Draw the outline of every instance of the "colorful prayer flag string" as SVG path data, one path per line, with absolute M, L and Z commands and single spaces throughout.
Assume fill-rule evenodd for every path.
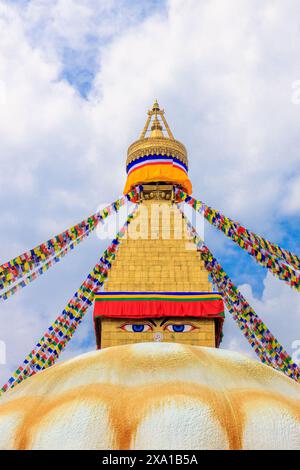
M 80 324 L 87 310 L 92 303 L 96 292 L 98 292 L 106 279 L 112 263 L 115 257 L 120 243 L 120 239 L 124 237 L 127 227 L 135 216 L 138 207 L 136 203 L 133 210 L 129 215 L 125 223 L 108 248 L 106 249 L 98 262 L 69 302 L 63 311 L 49 328 L 40 340 L 35 347 L 25 359 L 23 363 L 8 381 L 0 390 L 0 395 L 32 375 L 54 364 Z
M 294 363 L 290 356 L 251 307 L 236 287 L 208 248 L 201 239 L 192 225 L 181 211 L 190 232 L 204 262 L 206 268 L 209 272 L 212 278 L 213 283 L 217 286 L 218 290 L 223 293 L 225 302 L 228 309 L 244 335 L 262 362 L 267 364 L 280 371 L 297 382 L 300 382 L 300 369 L 298 365 Z
M 208 222 L 223 232 L 229 238 L 255 258 L 258 263 L 269 270 L 274 275 L 288 284 L 295 289 L 300 290 L 300 273 L 296 271 L 300 270 L 300 260 L 295 254 L 283 249 L 276 245 L 246 229 L 238 223 L 233 221 L 217 211 L 204 204 L 203 202 L 189 196 L 181 190 L 176 187 L 176 194 L 177 202 L 185 202 L 191 206 L 197 211 L 203 215 Z
M 140 191 L 140 187 L 136 187 L 127 194 L 103 209 L 97 212 L 74 226 L 32 249 L 7 262 L 0 266 L 0 289 L 6 288 L 13 284 L 17 281 L 41 266 L 45 262 L 54 257 L 72 243 L 75 247 L 78 238 L 86 238 L 97 226 L 103 220 L 113 213 L 118 211 L 127 201 L 136 202 L 138 195 Z
M 69 245 L 65 247 L 62 251 L 56 254 L 53 258 L 49 260 L 45 263 L 40 266 L 36 271 L 32 272 L 15 285 L 9 289 L 0 296 L 0 301 L 6 300 L 20 290 L 25 287 L 47 271 L 51 267 L 55 264 L 61 261 L 64 257 L 69 251 L 74 249 L 74 247 L 83 241 L 91 232 L 86 232 L 85 234 L 75 240 Z

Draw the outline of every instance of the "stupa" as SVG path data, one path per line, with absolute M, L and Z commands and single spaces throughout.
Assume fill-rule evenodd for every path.
M 174 138 L 163 112 L 155 100 L 139 140 L 129 146 L 127 161 L 127 178 L 124 194 L 137 185 L 142 185 L 137 213 L 120 245 L 103 290 L 96 294 L 93 312 L 97 350 L 57 364 L 31 377 L 4 395 L 0 403 L 0 449 L 232 449 L 300 449 L 300 385 L 275 370 L 237 353 L 220 348 L 224 315 L 224 307 L 221 294 L 213 290 L 207 272 L 175 201 L 175 185 L 191 195 L 192 187 L 188 174 L 188 160 L 185 146 Z
M 219 293 L 213 292 L 207 273 L 180 213 L 175 204 L 174 185 L 181 187 L 190 194 L 192 187 L 188 175 L 188 161 L 186 149 L 183 144 L 174 138 L 163 112 L 155 100 L 139 140 L 129 146 L 127 160 L 127 179 L 124 190 L 125 194 L 141 183 L 143 188 L 140 194 L 139 208 L 135 218 L 128 227 L 128 236 L 122 240 L 108 278 L 104 286 L 104 292 L 96 296 L 94 316 L 98 348 L 147 341 L 169 341 L 201 346 L 218 347 L 221 340 L 224 309 L 222 298 Z

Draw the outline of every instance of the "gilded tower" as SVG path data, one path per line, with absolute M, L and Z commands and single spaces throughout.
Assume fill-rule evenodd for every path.
M 195 246 L 192 242 L 181 213 L 175 204 L 174 191 L 175 186 L 183 188 L 189 195 L 193 189 L 188 176 L 188 160 L 185 146 L 174 138 L 165 117 L 156 100 L 148 114 L 146 123 L 139 139 L 129 146 L 127 157 L 127 177 L 124 194 L 137 185 L 142 185 L 138 210 L 135 218 L 129 226 L 126 237 L 122 240 L 104 287 L 105 295 L 97 296 L 95 304 L 95 316 L 97 343 L 100 348 L 133 342 L 156 341 L 168 341 L 214 347 L 219 345 L 223 318 L 219 315 L 223 310 L 222 300 L 214 293 L 206 271 Z M 202 311 L 201 316 L 190 309 L 184 316 L 185 320 L 177 316 L 183 309 L 183 303 L 189 300 L 194 302 L 198 298 L 203 302 L 195 304 Z M 220 312 L 215 316 L 208 310 L 203 312 L 202 306 L 205 301 L 207 306 L 218 302 Z M 153 302 L 149 308 L 145 309 L 145 302 L 149 303 L 150 299 L 165 303 L 159 305 Z M 132 310 L 142 312 L 140 317 L 133 315 Z M 170 305 L 174 306 L 176 301 L 176 309 L 170 312 Z M 106 305 L 109 306 L 105 316 Z M 108 300 L 114 303 L 107 305 Z M 172 323 L 167 319 L 172 317 Z

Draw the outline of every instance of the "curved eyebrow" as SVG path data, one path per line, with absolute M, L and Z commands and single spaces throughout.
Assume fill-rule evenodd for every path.
M 166 319 L 163 319 L 160 325 L 161 326 L 169 320 L 169 318 L 164 318 Z
M 146 320 L 150 322 L 155 326 L 157 326 L 154 320 L 150 319 Z

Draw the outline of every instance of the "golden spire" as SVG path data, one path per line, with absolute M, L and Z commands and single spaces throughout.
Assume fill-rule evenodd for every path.
M 162 125 L 161 124 L 157 117 L 157 115 L 155 115 L 155 117 L 152 123 L 150 136 L 151 138 L 160 137 L 164 137 Z
M 126 166 L 128 176 L 125 188 L 125 192 L 131 187 L 137 184 L 153 181 L 167 182 L 181 185 L 190 195 L 191 191 L 191 184 L 187 176 L 188 166 L 188 162 L 187 153 L 185 147 L 182 143 L 175 139 L 166 120 L 164 110 L 160 108 L 157 100 L 155 100 L 152 108 L 148 111 L 145 125 L 139 139 L 131 144 L 128 148 Z M 144 180 L 140 180 L 141 169 L 141 165 L 148 165 L 147 171 L 148 175 Z M 172 163 L 172 169 L 166 167 L 165 162 L 168 161 Z M 152 160 L 151 167 L 149 161 Z
M 156 99 L 152 108 L 152 111 L 155 112 L 160 111 L 159 105 L 157 99 Z
M 152 109 L 148 111 L 148 117 L 146 123 L 142 132 L 140 136 L 140 140 L 146 138 L 146 134 L 149 128 L 150 123 L 154 115 L 153 122 L 151 128 L 150 138 L 154 138 L 159 137 L 165 138 L 163 132 L 163 128 L 160 121 L 159 122 L 158 116 L 160 117 L 170 140 L 175 140 L 173 135 L 165 118 L 164 114 L 164 110 L 161 110 L 157 100 L 155 100 Z
M 150 111 L 149 109 L 145 125 L 139 139 L 131 144 L 128 149 L 126 166 L 131 163 L 131 162 L 144 155 L 152 155 L 156 154 L 165 155 L 172 155 L 180 160 L 187 166 L 188 162 L 186 149 L 182 143 L 174 139 L 173 135 L 166 120 L 164 110 L 160 108 L 157 100 L 156 99 Z M 150 130 L 149 136 L 145 136 L 149 130 Z M 165 130 L 167 135 L 163 134 Z

